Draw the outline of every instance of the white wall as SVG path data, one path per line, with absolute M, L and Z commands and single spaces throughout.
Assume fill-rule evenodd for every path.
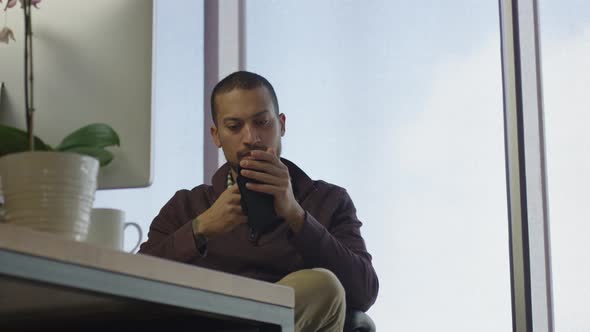
M 190 189 L 201 183 L 203 175 L 202 165 L 203 145 L 202 133 L 203 119 L 203 1 L 187 0 L 155 0 L 155 66 L 154 73 L 155 95 L 153 108 L 154 118 L 154 174 L 152 186 L 142 189 L 103 190 L 97 192 L 94 206 L 123 209 L 126 213 L 128 220 L 138 222 L 146 233 L 153 218 L 178 189 L 186 188 Z M 130 231 L 131 235 L 126 238 L 125 247 L 129 250 L 136 241 L 135 235 Z
M 124 144 L 113 150 L 114 158 L 111 164 L 101 169 L 97 185 L 102 188 L 144 187 L 150 180 L 150 144 L 151 124 L 150 111 L 152 54 L 152 11 L 151 0 L 108 0 L 96 1 L 58 0 L 42 4 L 32 11 L 34 55 L 34 82 L 35 134 L 52 146 L 57 146 L 66 135 L 91 123 L 109 123 L 119 135 Z M 1 12 L 2 22 L 13 30 L 17 40 L 1 47 L 0 80 L 5 83 L 0 122 L 18 128 L 26 128 L 24 112 L 25 107 L 23 66 L 24 62 L 24 22 L 19 5 L 13 9 Z

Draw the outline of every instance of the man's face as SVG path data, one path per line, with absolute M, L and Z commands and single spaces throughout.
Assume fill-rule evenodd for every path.
M 240 160 L 249 154 L 250 150 L 265 150 L 271 146 L 279 157 L 281 150 L 281 138 L 285 132 L 285 118 L 284 114 L 277 115 L 270 94 L 264 86 L 249 90 L 237 89 L 218 95 L 215 99 L 215 105 L 217 121 L 217 125 L 211 128 L 211 134 L 216 145 L 222 148 L 225 156 L 233 170 L 236 171 Z

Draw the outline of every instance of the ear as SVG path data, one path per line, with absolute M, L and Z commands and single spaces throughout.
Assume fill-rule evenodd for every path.
M 282 114 L 279 114 L 279 121 L 281 126 L 280 131 L 281 129 L 281 136 L 282 138 L 285 134 L 286 128 L 285 123 L 286 125 L 286 117 L 284 113 L 280 113 Z
M 210 133 L 215 144 L 219 149 L 221 147 L 221 143 L 218 134 L 218 130 L 215 125 L 210 128 Z

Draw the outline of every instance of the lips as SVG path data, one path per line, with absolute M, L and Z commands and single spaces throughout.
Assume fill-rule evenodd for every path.
M 240 162 L 243 158 L 247 157 L 250 157 L 251 155 L 251 151 L 246 151 L 248 152 L 238 152 L 238 159 Z

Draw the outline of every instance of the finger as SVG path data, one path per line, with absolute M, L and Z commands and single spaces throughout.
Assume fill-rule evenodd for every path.
M 238 194 L 240 193 L 239 188 L 239 186 L 235 185 L 233 185 L 229 187 L 228 186 L 227 190 L 234 194 Z
M 236 205 L 230 208 L 230 212 L 237 215 L 238 216 L 244 216 L 244 214 L 241 205 Z
M 227 204 L 238 205 L 240 204 L 241 200 L 241 195 L 237 194 L 238 195 L 233 195 L 227 200 Z
M 282 188 L 275 185 L 265 184 L 247 183 L 246 185 L 248 189 L 258 192 L 269 194 L 274 196 L 282 192 Z
M 230 193 L 231 196 L 240 196 L 241 194 L 240 188 L 238 184 L 236 182 L 233 186 L 232 184 L 232 191 Z
M 232 185 L 234 186 L 228 186 L 225 190 L 221 195 L 222 196 L 226 196 L 230 197 L 235 195 L 239 195 L 240 194 L 239 187 L 236 185 Z
M 266 173 L 251 170 L 247 169 L 242 169 L 241 171 L 241 175 L 250 179 L 258 181 L 263 183 L 268 184 L 279 186 L 280 186 L 285 182 L 283 178 L 281 177 Z
M 281 177 L 288 174 L 281 168 L 276 165 L 266 161 L 250 160 L 246 160 L 248 161 L 243 160 L 240 164 L 243 168 L 258 171 L 264 172 L 270 174 Z
M 241 194 L 239 191 L 239 188 L 237 188 L 238 190 L 236 191 L 235 192 L 233 187 L 237 187 L 239 186 L 235 185 L 230 189 L 229 187 L 220 197 L 223 200 L 224 204 L 237 204 L 240 202 L 241 198 Z
M 241 195 L 240 194 L 239 187 L 238 185 L 234 185 L 232 186 L 227 188 L 222 194 L 223 196 L 227 196 L 228 197 L 227 200 L 230 201 L 234 198 L 236 197 L 239 199 Z
M 277 164 L 280 162 L 276 155 L 268 151 L 273 151 L 270 147 L 267 151 L 255 150 L 251 151 L 251 156 L 258 160 L 264 160 L 273 163 Z

